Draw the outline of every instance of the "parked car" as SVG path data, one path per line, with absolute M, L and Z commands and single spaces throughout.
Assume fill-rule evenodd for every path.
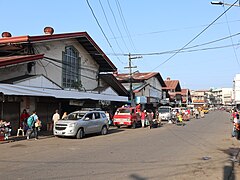
M 72 136 L 78 138 L 76 139 L 80 139 L 84 137 L 84 135 L 94 133 L 100 133 L 105 136 L 108 132 L 109 127 L 109 123 L 106 115 L 104 111 L 76 111 L 69 114 L 66 119 L 62 120 L 60 120 L 55 124 L 54 129 L 54 135 L 57 136 Z
M 128 126 L 134 128 L 136 128 L 136 126 L 141 124 L 141 120 L 140 115 L 137 111 L 136 107 L 120 107 L 122 108 L 118 108 L 113 118 L 113 124 L 119 128 L 121 127 L 119 126 Z

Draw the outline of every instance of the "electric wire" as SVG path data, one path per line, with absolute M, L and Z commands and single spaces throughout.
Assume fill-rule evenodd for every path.
M 115 51 L 114 51 L 112 46 L 105 33 L 103 30 L 103 29 L 100 24 L 93 10 L 93 9 L 90 4 L 88 0 L 86 0 L 87 3 L 89 8 L 90 8 L 92 14 L 98 25 L 101 30 L 101 31 L 108 43 L 110 47 L 114 54 L 116 54 Z M 123 65 L 123 61 L 121 61 L 119 57 L 117 58 Z
M 44 60 L 56 66 L 57 67 L 61 68 L 62 70 L 64 69 L 63 66 L 60 66 L 52 62 L 52 61 L 62 64 L 71 68 L 75 68 L 75 67 L 67 63 L 63 62 L 63 61 L 58 59 L 52 58 L 45 56 L 44 55 Z M 71 76 L 72 75 L 78 76 L 79 75 L 86 78 L 94 80 L 97 80 L 93 78 L 82 74 L 80 74 L 70 70 L 71 71 L 66 71 L 66 74 Z M 85 68 L 86 69 L 89 71 L 93 71 L 91 72 L 96 73 L 98 72 L 91 69 Z M 33 48 L 35 52 L 36 51 L 38 54 L 39 52 L 37 48 Z M 81 69 L 85 69 L 83 68 L 79 68 L 78 66 L 77 70 Z M 46 72 L 47 72 L 44 66 L 43 67 L 45 71 Z M 47 73 L 46 74 L 47 76 Z
M 130 34 L 130 31 L 129 30 L 124 16 L 123 13 L 121 6 L 118 0 L 115 0 L 116 4 L 120 17 L 121 20 L 126 33 L 128 37 L 130 43 L 132 47 L 135 51 L 136 53 L 136 48 Z
M 50 63 L 63 70 L 64 68 L 62 66 L 58 65 L 50 60 L 44 57 L 44 60 Z M 70 70 L 71 71 L 66 71 L 66 74 L 69 75 L 79 75 L 79 74 Z M 79 76 L 84 77 L 88 79 L 95 80 L 97 80 L 93 78 L 82 74 Z M 70 67 L 73 67 L 69 65 L 67 65 Z
M 67 63 L 62 61 L 63 60 L 57 60 L 59 59 L 52 58 L 45 56 L 44 57 L 44 58 L 58 63 L 61 64 L 68 66 L 72 68 L 76 68 L 75 67 Z M 77 68 L 80 69 L 84 69 L 90 71 L 94 72 L 92 73 L 96 73 L 99 72 L 93 69 L 82 67 Z
M 236 61 L 238 65 L 239 67 L 240 65 L 239 60 L 237 55 L 235 47 L 233 46 L 233 49 Z M 229 26 L 227 14 L 225 14 L 226 21 L 227 23 L 228 31 L 230 35 L 231 36 L 232 32 L 231 34 L 230 26 Z M 232 37 L 229 39 L 231 39 L 231 43 L 233 44 L 233 40 Z M 223 6 L 224 12 L 225 10 L 225 6 Z
M 203 27 L 205 27 L 209 24 L 205 25 L 207 24 L 204 25 L 192 26 L 179 28 L 169 29 L 162 30 L 150 32 L 143 33 L 137 34 L 134 35 L 137 36 L 141 36 L 150 35 L 154 34 L 153 35 L 161 33 L 169 32 L 178 31 L 190 29 L 193 29 Z M 226 22 L 218 22 L 220 23 L 215 23 L 213 26 L 217 25 L 226 24 Z M 240 20 L 232 20 L 234 21 L 229 21 L 229 23 L 238 22 L 240 21 Z
M 157 68 L 171 60 L 172 58 L 176 56 L 179 52 L 190 44 L 195 40 L 202 34 L 210 27 L 219 19 L 227 12 L 232 8 L 234 4 L 235 4 L 240 0 L 237 0 L 228 8 L 220 15 L 206 27 L 199 33 L 187 43 L 180 49 L 171 56 L 164 61 L 159 65 L 155 67 L 155 68 L 150 71 L 153 71 L 157 69 Z
M 115 22 L 117 28 L 121 38 L 125 46 L 128 51 L 129 52 L 130 52 L 128 47 L 124 39 L 118 24 L 114 13 L 112 8 L 109 2 L 109 0 L 107 0 L 108 5 L 110 10 Z
M 91 6 L 88 0 L 85 1 L 87 2 L 89 9 L 90 9 L 92 14 L 100 29 L 105 38 L 108 43 L 111 48 L 112 46 L 105 33 L 103 30 L 103 29 L 100 24 Z
M 226 40 L 233 37 L 238 36 L 240 35 L 240 33 L 238 33 L 218 39 L 204 43 L 195 45 L 194 46 L 190 46 L 183 49 L 182 48 L 182 52 L 186 52 L 201 51 L 201 49 L 192 50 L 188 51 L 183 51 L 190 49 L 207 45 L 211 44 L 225 40 Z M 180 49 L 175 49 L 177 50 L 171 50 L 160 52 L 142 53 L 136 53 L 130 55 L 137 56 L 148 56 L 159 55 L 170 54 L 174 53 Z M 224 45 L 226 46 L 222 46 L 207 48 L 203 49 L 205 50 L 209 49 L 210 50 L 222 48 L 227 48 L 231 46 L 231 45 Z M 119 54 L 106 53 L 107 55 L 116 56 L 127 56 L 130 54 L 126 54 L 118 53 Z M 93 53 L 82 53 L 80 54 L 89 55 L 104 55 L 100 53 L 99 54 Z M 239 45 L 240 41 L 239 43 L 233 44 L 232 43 L 232 46 L 236 46 Z M 86 67 L 93 68 L 95 67 L 87 66 L 85 65 L 86 69 L 85 67 L 86 70 L 88 68 Z M 3 53 L 6 52 L 6 53 L 9 51 L 0 51 L 0 53 L 3 52 Z M 59 62 L 61 62 L 61 60 L 56 60 Z M 84 67 L 83 64 L 82 67 Z M 15 54 L 18 52 L 14 53 Z
M 113 36 L 116 43 L 119 49 L 122 53 L 123 55 L 123 51 L 120 46 L 114 33 L 111 27 L 106 14 L 103 6 L 101 2 L 101 0 L 99 0 L 100 5 L 103 12 L 105 18 L 108 26 L 112 34 L 112 36 Z M 124 64 L 117 55 L 116 55 L 119 61 L 123 64 Z M 116 54 L 114 50 L 112 49 L 114 54 Z
M 189 52 L 187 51 L 183 51 L 186 50 L 194 48 L 203 46 L 211 44 L 225 40 L 233 37 L 238 36 L 240 35 L 240 33 L 236 33 L 236 34 L 225 37 L 219 39 L 204 43 L 188 47 L 182 49 L 182 52 Z M 131 55 L 135 56 L 149 56 L 156 55 L 171 54 L 176 52 L 180 49 L 176 49 L 176 50 L 165 51 L 161 52 L 145 53 L 137 53 Z M 214 47 L 212 47 L 208 49 L 212 49 L 216 48 L 216 49 L 229 47 L 231 46 L 235 46 L 240 44 L 239 43 L 235 44 L 222 46 Z M 124 54 L 124 56 L 128 56 L 128 54 Z M 198 51 L 196 50 L 191 50 L 194 51 Z

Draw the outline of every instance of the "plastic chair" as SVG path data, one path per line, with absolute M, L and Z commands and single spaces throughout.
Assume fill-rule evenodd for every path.
M 20 127 L 17 131 L 17 136 L 19 136 L 20 132 L 23 137 L 24 135 L 24 129 L 23 129 Z

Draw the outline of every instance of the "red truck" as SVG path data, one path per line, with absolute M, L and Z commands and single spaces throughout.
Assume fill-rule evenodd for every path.
M 118 108 L 113 118 L 113 124 L 119 128 L 121 127 L 119 126 L 126 126 L 134 128 L 136 128 L 137 125 L 141 125 L 141 119 L 139 111 L 138 113 L 136 107 L 120 107 L 122 108 Z

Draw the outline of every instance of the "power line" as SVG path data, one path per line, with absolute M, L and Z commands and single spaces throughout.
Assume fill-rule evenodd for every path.
M 70 75 L 81 75 L 79 76 L 83 77 L 93 80 L 97 80 L 93 78 L 82 74 L 79 74 L 75 72 L 70 70 L 69 72 L 69 70 L 65 72 L 67 73 L 65 74 Z M 63 66 L 58 65 L 55 63 L 51 61 L 54 61 L 50 58 L 44 57 L 44 60 L 50 63 L 63 70 L 64 69 Z M 67 66 L 72 67 L 74 67 L 68 64 L 65 64 Z
M 116 54 L 115 51 L 114 51 L 112 46 L 106 35 L 103 30 L 103 29 L 100 24 L 91 6 L 92 5 L 90 5 L 88 0 L 86 0 L 87 3 L 92 13 L 92 14 L 94 17 L 98 25 L 101 30 L 101 31 L 108 43 L 114 54 Z M 119 58 L 118 56 L 118 60 L 123 64 L 124 64 Z
M 212 22 L 206 27 L 198 34 L 186 44 L 180 49 L 167 59 L 159 65 L 152 70 L 153 71 L 159 67 L 160 66 L 166 63 L 174 57 L 183 49 L 186 47 L 195 40 L 202 34 L 210 27 L 219 19 L 228 11 L 232 8 L 234 4 L 235 4 L 240 0 L 236 0 L 232 5 L 219 16 Z
M 238 66 L 240 66 L 238 58 L 236 52 L 236 50 L 233 45 L 233 48 L 233 49 L 236 61 L 237 61 Z M 231 33 L 230 26 L 229 26 L 227 14 L 225 14 L 226 19 L 227 23 L 228 31 L 230 35 L 231 36 Z M 233 40 L 232 37 L 230 38 L 231 40 L 232 45 L 233 44 Z M 223 7 L 225 11 L 225 6 L 223 6 Z
M 108 26 L 113 36 L 118 47 L 123 54 L 123 51 L 119 45 L 118 40 L 117 42 L 116 37 L 111 27 L 106 14 L 103 6 L 101 2 L 101 0 L 99 0 L 100 5 L 103 12 L 105 18 Z
M 185 50 L 194 48 L 203 46 L 218 42 L 225 40 L 229 38 L 233 38 L 232 37 L 240 35 L 240 33 L 235 33 L 237 34 L 232 35 L 222 38 L 208 42 L 192 46 L 185 48 L 182 49 L 182 51 Z M 147 56 L 156 55 L 171 54 L 176 52 L 180 50 L 181 49 L 179 49 L 174 50 L 160 52 L 146 53 L 137 53 L 131 55 L 138 56 Z M 124 54 L 124 56 L 127 56 L 127 54 Z M 237 45 L 239 44 L 234 44 Z M 223 47 L 225 47 L 224 45 Z M 227 47 L 229 47 L 228 45 Z M 185 52 L 187 51 L 183 51 Z
M 136 36 L 140 36 L 149 35 L 162 33 L 169 32 L 184 30 L 188 29 L 192 29 L 201 27 L 205 27 L 208 25 L 204 24 L 206 25 L 193 26 L 185 27 L 182 28 L 168 29 L 156 31 L 143 33 L 139 34 L 134 35 Z M 226 24 L 226 22 L 218 22 L 220 23 L 216 23 L 212 26 L 217 25 Z M 229 21 L 229 23 L 238 22 L 240 21 L 240 20 L 232 20 L 234 21 Z
M 130 43 L 135 51 L 136 51 L 136 49 L 133 41 L 130 34 L 128 27 L 123 14 L 121 6 L 118 0 L 115 0 L 116 4 L 120 17 L 121 20 L 126 33 L 128 37 Z
M 105 11 L 101 2 L 101 0 L 99 0 L 100 5 L 103 12 L 105 18 L 108 26 L 111 32 L 118 47 L 121 52 L 123 53 L 123 51 L 120 46 L 112 29 L 109 22 L 107 17 Z M 116 55 L 119 61 L 123 64 L 124 64 L 117 55 Z M 116 54 L 114 50 L 112 48 L 112 50 L 114 53 L 115 54 Z
M 117 22 L 115 15 L 109 2 L 109 0 L 107 0 L 107 2 L 113 17 L 117 28 L 121 37 L 122 40 L 125 46 L 129 53 L 129 50 L 124 39 L 120 29 Z
M 95 14 L 91 6 L 92 5 L 90 5 L 88 0 L 86 0 L 87 3 L 91 11 L 91 12 L 95 19 L 101 31 L 108 43 L 110 47 L 112 47 L 108 39 L 101 26 L 96 16 L 95 15 Z

